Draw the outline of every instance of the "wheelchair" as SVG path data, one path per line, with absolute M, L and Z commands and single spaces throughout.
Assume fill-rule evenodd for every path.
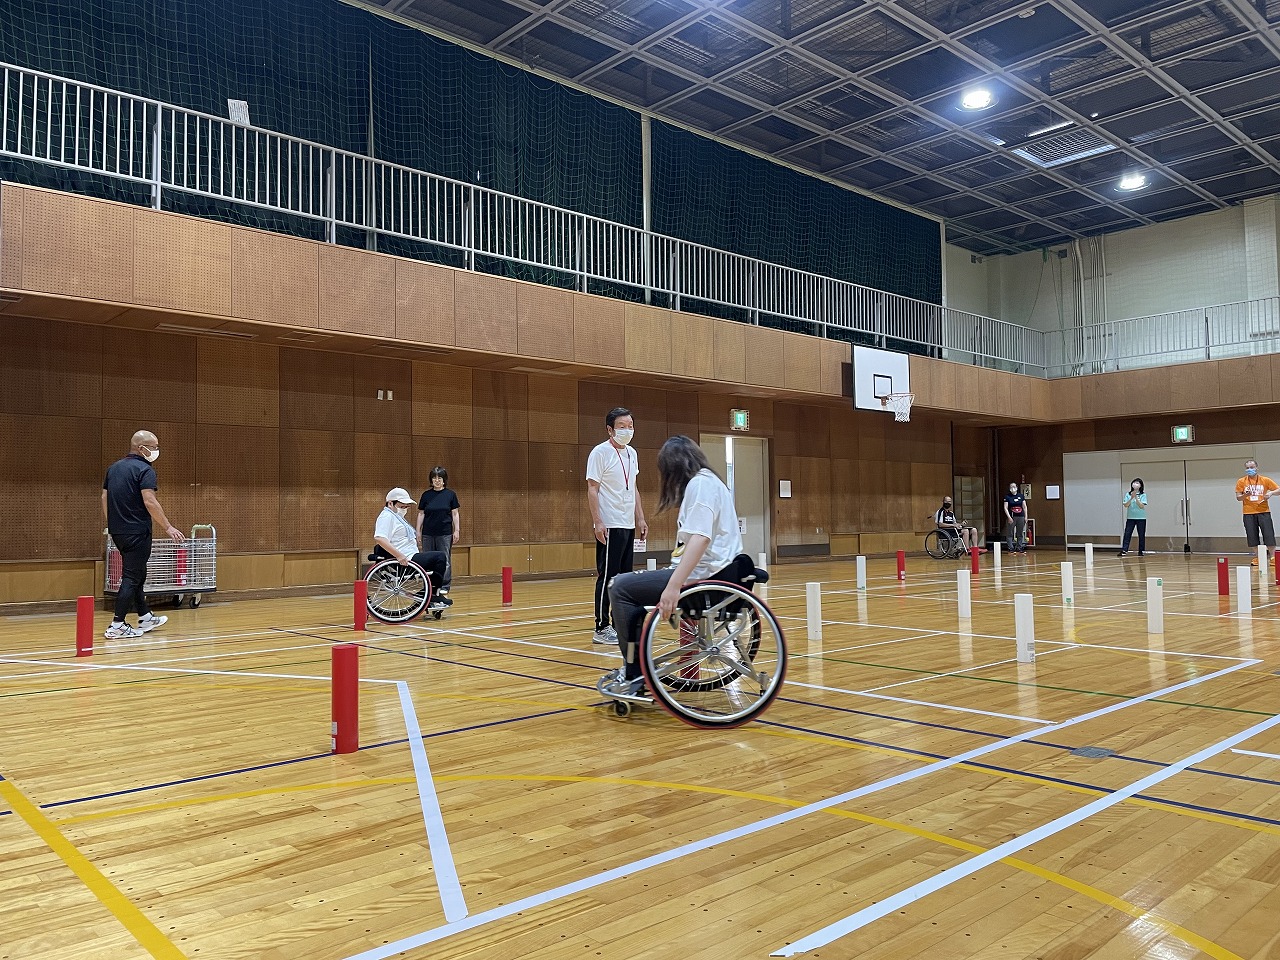
M 785 679 L 787 652 L 782 628 L 768 606 L 752 593 L 753 584 L 767 582 L 768 572 L 755 567 L 744 554 L 736 568 L 744 573 L 735 582 L 715 580 L 695 581 L 685 585 L 680 594 L 675 615 L 669 621 L 660 619 L 656 608 L 650 608 L 641 630 L 637 653 L 643 677 L 634 681 L 625 680 L 621 669 L 604 675 L 596 686 L 618 717 L 628 717 L 636 704 L 656 704 L 690 726 L 705 729 L 723 729 L 742 725 L 761 715 L 778 695 Z
M 367 607 L 369 614 L 379 621 L 389 624 L 402 624 L 414 619 L 426 609 L 436 621 L 441 619 L 444 608 L 431 606 L 432 588 L 430 578 L 422 568 L 415 564 L 403 564 L 383 551 L 375 549 L 367 558 L 374 563 L 365 574 L 367 586 Z
M 959 559 L 968 555 L 968 551 L 959 532 L 948 529 L 938 528 L 925 535 L 924 542 L 924 547 L 927 554 L 931 557 L 938 560 L 951 559 Z

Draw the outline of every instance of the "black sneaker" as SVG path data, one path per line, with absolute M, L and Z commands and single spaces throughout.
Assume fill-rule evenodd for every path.
M 447 594 L 441 593 L 436 596 L 433 600 L 433 604 L 438 604 L 446 607 L 454 605 L 452 599 L 447 596 Z
M 1125 557 L 1129 554 L 1128 553 L 1127 551 L 1121 550 L 1118 554 L 1119 557 Z

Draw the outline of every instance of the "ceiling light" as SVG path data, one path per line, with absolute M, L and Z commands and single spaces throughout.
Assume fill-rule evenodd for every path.
M 1143 173 L 1130 173 L 1121 178 L 1118 184 L 1118 189 L 1128 192 L 1141 189 L 1147 185 L 1147 176 Z
M 987 109 L 997 102 L 995 96 L 988 90 L 984 88 L 974 88 L 963 93 L 960 102 L 961 107 L 966 110 L 975 111 Z

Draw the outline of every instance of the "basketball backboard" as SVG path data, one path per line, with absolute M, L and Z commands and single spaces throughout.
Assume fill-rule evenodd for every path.
M 852 372 L 854 408 L 890 412 L 890 407 L 882 401 L 890 394 L 911 393 L 909 362 L 908 355 L 853 344 L 852 351 Z

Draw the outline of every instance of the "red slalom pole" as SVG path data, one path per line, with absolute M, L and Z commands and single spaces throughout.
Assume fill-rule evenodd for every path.
M 366 630 L 368 611 L 368 582 L 363 579 L 356 579 L 354 586 L 354 630 L 361 631 Z
M 1273 556 L 1275 575 L 1275 581 L 1277 586 L 1280 586 L 1280 552 L 1275 552 Z
M 972 574 L 978 574 L 980 571 L 980 561 L 978 547 L 970 547 L 971 571 Z
M 906 574 L 906 555 L 905 551 L 899 550 L 897 553 L 897 579 L 904 582 Z
M 1218 557 L 1217 562 L 1218 584 L 1218 594 L 1221 596 L 1229 596 L 1230 591 L 1229 586 L 1229 572 L 1228 559 L 1225 557 Z
M 338 754 L 355 752 L 358 748 L 358 711 L 359 647 L 353 644 L 340 644 L 332 647 L 332 675 L 331 752 Z
M 77 598 L 76 613 L 76 657 L 83 657 L 91 656 L 93 651 L 93 629 L 95 598 L 91 596 L 82 596 Z
M 502 602 L 503 606 L 511 606 L 513 602 L 513 568 L 505 565 L 502 569 Z

